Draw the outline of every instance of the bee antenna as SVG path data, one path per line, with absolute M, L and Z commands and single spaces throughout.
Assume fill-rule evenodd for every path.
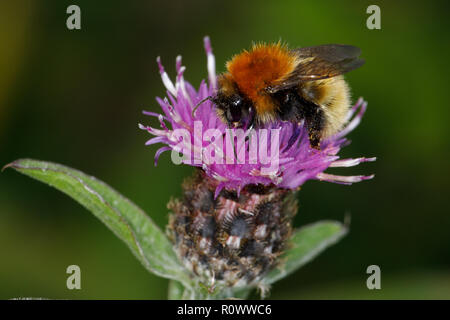
M 209 96 L 203 99 L 198 103 L 197 104 L 193 109 L 192 112 L 192 117 L 196 116 L 195 115 L 195 112 L 199 106 L 205 102 L 205 101 L 210 100 L 211 100 L 212 96 Z

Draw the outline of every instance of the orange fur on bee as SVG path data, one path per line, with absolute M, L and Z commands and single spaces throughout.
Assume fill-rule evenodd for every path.
M 294 70 L 298 64 L 298 59 L 296 55 L 291 53 L 286 47 L 279 43 L 270 45 L 262 44 L 254 45 L 250 51 L 245 51 L 235 56 L 227 64 L 227 68 L 229 73 L 241 92 L 255 102 L 255 109 L 260 115 L 265 114 L 270 117 L 273 114 L 275 106 L 271 101 L 264 89 L 269 86 L 273 86 L 278 84 L 289 76 Z

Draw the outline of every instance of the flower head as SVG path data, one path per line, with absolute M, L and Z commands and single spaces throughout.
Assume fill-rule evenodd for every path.
M 158 57 L 157 61 L 162 80 L 167 90 L 167 99 L 156 98 L 164 113 L 143 112 L 159 119 L 161 128 L 139 125 L 143 129 L 154 135 L 146 144 L 162 143 L 166 145 L 156 151 L 155 164 L 163 151 L 171 151 L 172 161 L 201 168 L 183 184 L 183 196 L 179 199 L 173 199 L 168 206 L 171 211 L 168 231 L 180 260 L 192 273 L 194 279 L 209 286 L 208 291 L 217 285 L 228 288 L 254 286 L 264 288 L 264 276 L 283 262 L 279 258 L 285 250 L 292 231 L 292 220 L 297 212 L 296 190 L 305 182 L 312 179 L 348 184 L 372 178 L 374 176 L 339 176 L 324 172 L 330 167 L 350 167 L 376 158 L 340 159 L 338 155 L 341 148 L 350 142 L 344 137 L 358 126 L 368 105 L 361 97 L 348 113 L 346 126 L 335 135 L 321 141 L 320 149 L 311 147 L 307 126 L 303 123 L 273 122 L 257 129 L 249 128 L 230 129 L 218 116 L 214 105 L 211 101 L 217 91 L 215 60 L 208 37 L 204 40 L 207 57 L 208 82 L 202 81 L 197 90 L 184 79 L 185 68 L 182 64 L 180 55 L 176 60 L 176 82 L 171 81 Z
M 205 37 L 204 41 L 207 58 L 208 82 L 202 81 L 197 91 L 183 76 L 186 69 L 182 64 L 180 55 L 176 60 L 177 75 L 175 83 L 171 81 L 158 56 L 157 60 L 162 80 L 167 90 L 167 98 L 157 100 L 164 114 L 143 111 L 147 115 L 158 117 L 161 129 L 140 125 L 138 126 L 156 137 L 147 141 L 147 145 L 162 143 L 166 145 L 157 150 L 155 157 L 155 164 L 163 151 L 170 151 L 181 154 L 180 163 L 186 164 L 202 168 L 206 175 L 217 181 L 215 196 L 223 189 L 235 190 L 239 193 L 247 185 L 261 184 L 265 186 L 272 185 L 279 188 L 296 189 L 308 180 L 314 179 L 345 184 L 350 184 L 370 179 L 374 176 L 341 176 L 323 172 L 330 167 L 351 167 L 363 162 L 374 161 L 375 158 L 340 159 L 338 155 L 340 149 L 350 142 L 344 137 L 358 126 L 367 108 L 367 103 L 361 97 L 347 114 L 348 123 L 341 131 L 321 142 L 320 150 L 311 147 L 305 123 L 277 122 L 269 124 L 257 132 L 253 129 L 242 130 L 237 132 L 230 129 L 220 120 L 215 111 L 215 106 L 207 98 L 213 96 L 217 87 L 215 61 L 209 38 Z

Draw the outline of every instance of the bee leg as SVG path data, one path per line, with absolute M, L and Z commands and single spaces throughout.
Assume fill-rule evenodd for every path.
M 309 139 L 311 147 L 315 149 L 320 150 L 320 131 L 318 131 L 312 128 L 309 128 Z
M 323 111 L 318 105 L 317 107 L 310 111 L 310 112 L 306 118 L 308 126 L 308 130 L 310 143 L 312 148 L 320 150 L 320 144 L 322 133 L 324 127 L 325 121 L 325 116 Z
M 248 110 L 247 124 L 246 122 L 245 126 L 245 130 L 249 129 L 247 130 L 251 131 L 253 129 L 255 120 L 255 112 L 253 108 L 251 106 Z
M 283 152 L 289 150 L 295 142 L 299 136 L 301 132 L 301 129 L 299 125 L 295 125 L 295 127 L 291 137 L 289 138 L 287 146 L 283 149 Z

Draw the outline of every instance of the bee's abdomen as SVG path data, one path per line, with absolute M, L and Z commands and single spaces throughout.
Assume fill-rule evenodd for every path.
M 320 106 L 323 111 L 325 124 L 322 130 L 323 137 L 327 137 L 333 135 L 341 129 L 345 123 L 347 114 L 350 106 L 350 93 L 348 85 L 342 76 L 338 76 L 332 78 L 309 82 L 303 84 L 299 91 L 301 95 L 310 99 Z

